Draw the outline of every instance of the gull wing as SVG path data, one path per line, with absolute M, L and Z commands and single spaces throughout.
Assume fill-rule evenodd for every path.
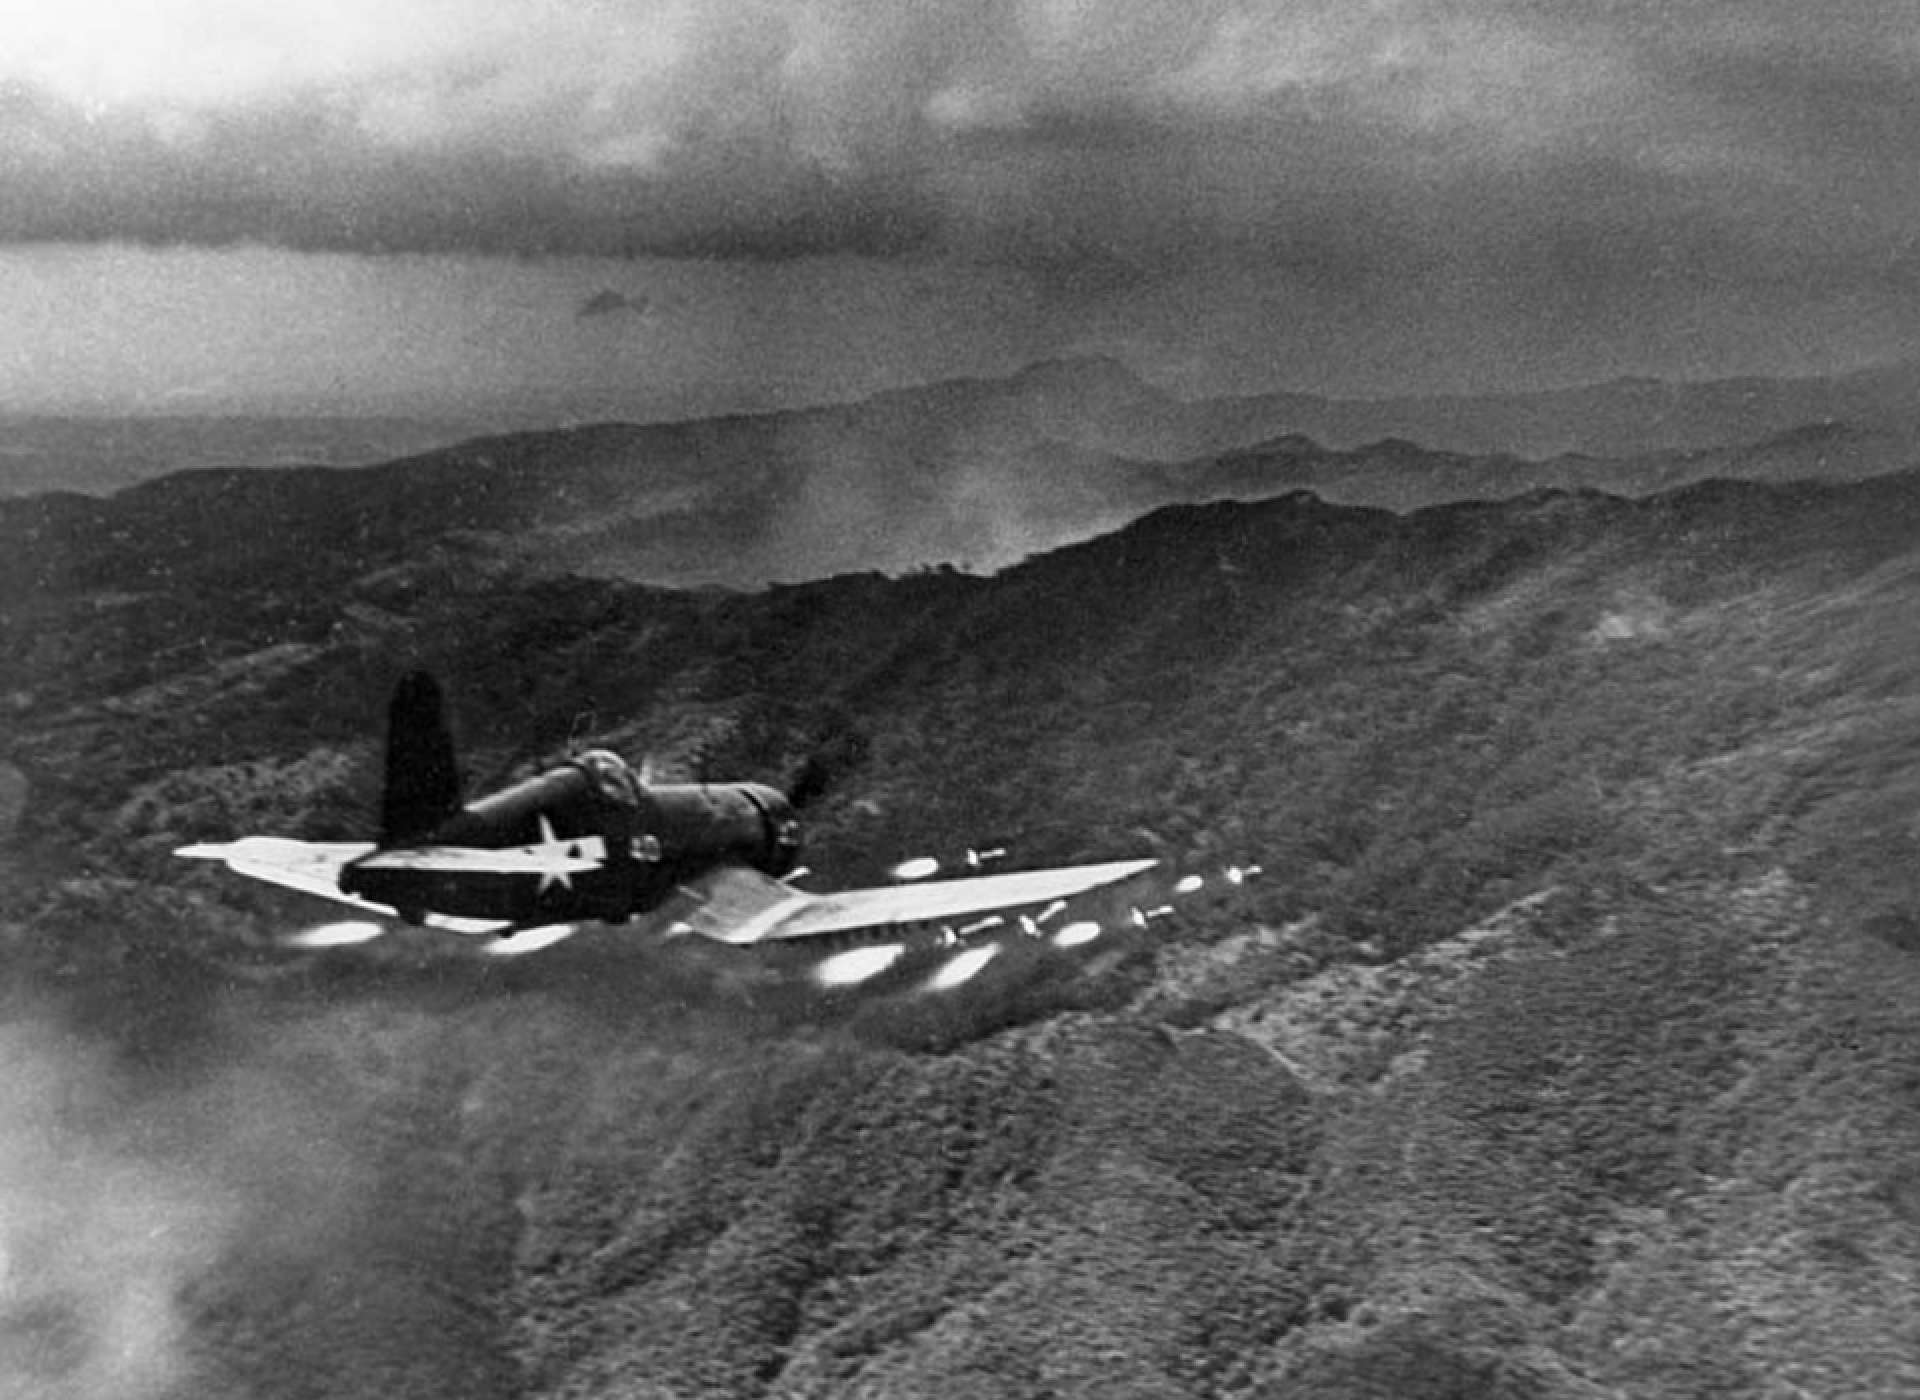
M 389 917 L 395 915 L 394 909 L 346 893 L 337 884 L 342 867 L 375 851 L 375 845 L 365 842 L 306 842 L 284 838 L 256 836 L 225 843 L 204 843 L 182 847 L 174 853 L 185 858 L 218 860 L 238 874 Z M 508 921 L 474 919 L 429 912 L 423 921 L 435 927 L 466 934 L 498 933 L 513 927 Z
M 738 946 L 947 924 L 984 915 L 1023 912 L 1120 884 L 1154 868 L 1155 860 L 1134 860 L 820 894 L 801 891 L 744 868 L 729 867 L 683 887 L 670 912 L 676 929 Z

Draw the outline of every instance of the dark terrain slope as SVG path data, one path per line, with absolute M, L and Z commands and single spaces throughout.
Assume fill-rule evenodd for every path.
M 736 597 L 475 569 L 450 550 L 296 589 L 297 558 L 185 583 L 8 593 L 0 642 L 7 760 L 29 783 L 4 886 L 9 1111 L 0 1122 L 0 1378 L 19 1393 L 83 1396 L 618 1396 L 1881 1397 L 1920 1389 L 1920 649 L 1920 475 L 1834 486 L 1707 483 L 1643 501 L 1550 492 L 1397 516 L 1309 498 L 1174 510 L 994 577 L 861 575 Z M 957 992 L 810 995 L 727 958 L 594 932 L 538 958 L 496 962 L 424 935 L 326 955 L 276 950 L 271 940 L 321 912 L 167 857 L 179 841 L 251 831 L 349 835 L 372 808 L 377 716 L 395 674 L 423 662 L 444 676 L 475 782 L 496 780 L 586 728 L 672 771 L 776 777 L 831 735 L 845 771 L 813 816 L 820 885 L 870 878 L 900 856 L 1006 839 L 1023 862 L 1149 852 L 1194 869 L 1257 856 L 1264 879 L 1073 958 L 1015 951 Z

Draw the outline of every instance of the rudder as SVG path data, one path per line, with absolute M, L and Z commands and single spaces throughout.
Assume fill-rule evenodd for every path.
M 389 706 L 385 775 L 379 843 L 384 848 L 416 843 L 461 807 L 461 783 L 440 687 L 429 673 L 415 670 L 399 681 Z

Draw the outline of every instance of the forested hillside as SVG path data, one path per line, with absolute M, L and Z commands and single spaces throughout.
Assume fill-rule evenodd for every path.
M 0 616 L 5 762 L 24 780 L 4 907 L 12 1075 L 0 1152 L 0 1378 L 32 1392 L 75 1395 L 1505 1397 L 1888 1396 L 1920 1387 L 1920 778 L 1920 474 L 1841 485 L 1702 484 L 1643 500 L 1562 491 L 1392 515 L 1309 497 L 1175 509 L 994 575 L 853 575 L 748 594 L 676 592 L 547 573 L 450 540 L 402 559 L 337 546 L 323 579 L 258 536 L 250 569 L 18 588 Z M 275 943 L 322 912 L 169 857 L 182 841 L 260 831 L 333 838 L 363 831 L 376 791 L 377 721 L 393 678 L 418 664 L 442 676 L 477 788 L 591 735 L 672 773 L 780 777 L 830 735 L 845 763 L 810 836 L 818 887 L 874 879 L 902 856 L 1006 843 L 1019 864 L 1146 853 L 1182 872 L 1258 860 L 1263 877 L 1071 957 L 1015 948 L 971 985 L 937 997 L 895 985 L 826 997 L 723 956 L 596 931 L 542 956 L 500 963 L 424 934 L 323 954 Z

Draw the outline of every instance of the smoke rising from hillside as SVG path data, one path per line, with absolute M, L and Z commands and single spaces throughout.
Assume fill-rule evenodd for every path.
M 220 1187 L 190 1163 L 165 1161 L 141 1150 L 137 1115 L 131 1125 L 117 1112 L 123 1092 L 97 1052 L 43 1020 L 16 1019 L 0 1026 L 0 1059 L 8 1068 L 0 1083 L 0 1393 L 74 1400 L 142 1400 L 163 1395 L 190 1375 L 180 1292 L 215 1263 L 233 1216 Z
M 64 1400 L 154 1400 L 187 1395 L 248 1399 L 291 1392 L 372 1393 L 379 1373 L 419 1349 L 451 1388 L 430 1393 L 501 1394 L 485 1377 L 498 1360 L 477 1346 L 472 1364 L 448 1360 L 413 1334 L 432 1329 L 467 1348 L 458 1323 L 408 1300 L 397 1271 L 436 1270 L 448 1253 L 441 1242 L 459 1223 L 393 1209 L 397 1202 L 434 1199 L 420 1161 L 402 1158 L 395 1188 L 395 1142 L 433 1020 L 416 1010 L 364 1006 L 270 1006 L 219 991 L 209 976 L 197 989 L 217 1005 L 208 1023 L 160 1048 L 118 1042 L 115 1027 L 83 1030 L 53 1012 L 17 1013 L 0 1026 L 0 1053 L 9 1070 L 0 1088 L 0 1394 Z M 181 990 L 148 988 L 155 999 Z
M 492 1303 L 514 1289 L 545 1181 L 573 1164 L 582 1127 L 618 1120 L 639 1181 L 685 1130 L 733 1122 L 740 1093 L 772 1064 L 838 1047 L 855 1054 L 947 1047 L 1083 998 L 1077 960 L 1020 949 L 1019 969 L 934 997 L 917 990 L 935 963 L 923 958 L 884 992 L 823 998 L 810 979 L 773 977 L 760 964 L 641 949 L 617 934 L 593 933 L 529 959 L 495 960 L 462 943 L 439 958 L 382 965 L 356 949 L 321 958 L 275 989 L 237 987 L 205 965 L 162 984 L 133 972 L 102 991 L 87 1014 L 43 1005 L 0 1022 L 0 1264 L 0 1393 L 63 1400 L 163 1400 L 188 1395 L 250 1400 L 286 1393 L 507 1396 L 526 1383 Z

